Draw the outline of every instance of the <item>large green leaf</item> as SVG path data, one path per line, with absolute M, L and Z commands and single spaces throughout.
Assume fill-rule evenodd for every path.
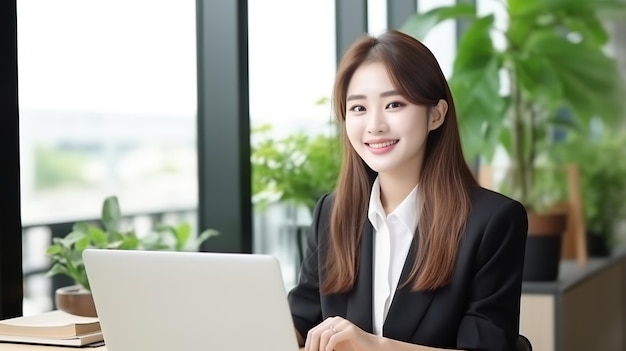
M 476 20 L 466 29 L 459 42 L 459 48 L 455 60 L 450 83 L 454 98 L 459 121 L 459 126 L 465 154 L 468 159 L 472 159 L 481 154 L 491 159 L 499 140 L 505 115 L 506 104 L 504 98 L 499 94 L 500 86 L 500 73 L 502 62 L 499 54 L 494 48 L 490 33 L 495 18 L 490 15 Z
M 582 19 L 587 18 L 588 21 L 591 17 L 600 18 L 604 20 L 617 19 L 622 19 L 626 14 L 626 0 L 508 0 L 509 3 L 518 3 L 527 2 L 534 3 L 532 15 L 537 16 L 552 14 L 562 19 L 566 18 L 571 19 Z M 519 5 L 527 8 L 530 5 Z M 596 27 L 595 23 L 592 27 Z
M 614 20 L 612 19 L 623 20 L 626 16 L 626 0 L 596 0 L 594 3 L 597 12 L 599 16 L 606 20 Z
M 483 67 L 471 70 L 458 71 L 449 79 L 454 98 L 459 122 L 459 126 L 465 154 L 468 159 L 472 159 L 481 154 L 490 160 L 497 145 L 505 117 L 505 99 L 499 95 L 499 73 L 500 67 L 496 59 L 494 58 Z
M 458 44 L 458 48 L 453 67 L 453 73 L 459 71 L 479 69 L 487 67 L 493 58 L 498 55 L 494 47 L 490 32 L 494 24 L 494 15 L 489 15 L 479 18 L 470 24 L 461 37 Z
M 476 18 L 476 6 L 469 4 L 457 4 L 457 5 L 441 7 L 436 8 L 424 13 L 417 13 L 408 18 L 401 27 L 400 30 L 422 41 L 430 31 L 441 22 L 450 19 L 459 19 L 463 18 L 472 19 Z
M 507 4 L 508 6 L 508 11 L 511 17 L 524 16 L 534 16 L 542 10 L 544 5 L 543 5 L 541 0 L 508 0 Z
M 547 58 L 539 56 L 529 55 L 514 55 L 510 56 L 513 61 L 513 65 L 517 68 L 515 73 L 518 84 L 526 96 L 530 99 L 538 102 L 544 107 L 550 110 L 554 110 L 562 106 L 563 89 L 559 78 L 552 68 L 551 63 Z
M 587 11 L 594 11 L 592 12 L 607 10 L 622 10 L 626 8 L 626 1 L 622 0 L 531 0 L 534 2 L 538 2 L 543 5 L 546 9 L 551 10 L 568 11 L 572 13 L 579 13 Z M 520 2 L 529 0 L 508 0 L 509 2 L 518 1 Z
M 587 13 L 577 17 L 569 17 L 565 16 L 562 20 L 563 24 L 572 32 L 580 34 L 581 40 L 586 41 L 588 45 L 595 45 L 599 47 L 603 46 L 608 42 L 609 38 L 608 32 L 607 32 L 599 18 L 593 13 Z
M 530 54 L 546 58 L 550 63 L 551 67 L 561 82 L 564 98 L 573 109 L 577 117 L 586 123 L 591 117 L 598 116 L 608 123 L 613 123 L 621 120 L 624 109 L 623 100 L 624 87 L 615 61 L 609 57 L 599 48 L 587 45 L 573 43 L 560 36 L 546 32 L 540 32 L 529 39 L 527 48 Z
M 527 36 L 533 31 L 541 27 L 555 30 L 562 34 L 566 32 L 574 32 L 580 34 L 583 40 L 590 41 L 600 46 L 606 44 L 608 40 L 608 35 L 600 18 L 605 20 L 610 17 L 617 18 L 623 18 L 626 13 L 626 0 L 508 0 L 508 9 L 510 18 L 509 25 L 506 30 L 509 41 L 514 45 L 521 45 Z

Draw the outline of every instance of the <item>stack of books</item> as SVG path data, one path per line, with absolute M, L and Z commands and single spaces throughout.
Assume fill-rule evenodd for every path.
M 21 343 L 48 345 L 74 346 L 97 345 L 103 343 L 103 337 L 98 318 L 94 317 L 84 317 L 72 315 L 59 310 L 56 310 L 32 316 L 25 316 L 2 320 L 0 320 L 0 342 Z

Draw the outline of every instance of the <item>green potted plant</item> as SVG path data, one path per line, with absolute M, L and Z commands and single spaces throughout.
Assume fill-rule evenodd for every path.
M 253 129 L 253 138 L 251 159 L 252 167 L 252 184 L 253 202 L 261 212 L 271 203 L 276 202 L 291 206 L 295 216 L 283 224 L 283 228 L 288 234 L 290 238 L 295 238 L 296 254 L 296 267 L 302 261 L 304 253 L 304 238 L 308 231 L 309 225 L 300 223 L 297 217 L 298 209 L 304 206 L 312 217 L 314 207 L 321 196 L 333 191 L 340 167 L 340 144 L 338 135 L 333 130 L 326 134 L 309 135 L 303 132 L 299 132 L 276 138 L 271 136 L 272 129 L 271 125 L 263 125 Z
M 551 151 L 554 145 L 553 131 L 558 127 L 574 127 L 588 124 L 591 118 L 598 117 L 607 125 L 612 125 L 623 118 L 625 89 L 615 60 L 604 53 L 609 36 L 603 25 L 604 14 L 624 11 L 624 1 L 568 0 L 508 0 L 500 2 L 507 17 L 504 25 L 495 22 L 495 14 L 479 16 L 474 5 L 463 4 L 437 8 L 425 13 L 418 13 L 407 20 L 401 30 L 422 40 L 430 29 L 446 19 L 462 19 L 469 24 L 460 38 L 450 81 L 459 117 L 462 140 L 468 161 L 491 165 L 496 150 L 504 150 L 508 159 L 506 186 L 501 191 L 523 203 L 529 212 L 529 231 L 524 272 L 524 280 L 552 280 L 557 278 L 560 258 L 561 236 L 566 224 L 565 213 L 554 213 L 556 196 L 545 193 L 549 188 L 538 173 L 543 168 L 558 168 Z M 552 219 L 553 228 L 538 228 L 548 219 Z M 500 36 L 505 45 L 497 45 L 491 36 Z M 565 110 L 571 117 L 563 118 L 559 115 Z
M 579 164 L 581 189 L 583 204 L 583 212 L 587 234 L 588 252 L 590 256 L 607 256 L 616 240 L 615 224 L 626 219 L 626 132 L 620 129 L 615 130 L 603 130 L 587 134 L 585 129 L 579 133 L 570 133 L 567 138 L 559 145 L 558 154 L 563 162 Z
M 293 133 L 281 138 L 272 138 L 270 134 L 273 128 L 269 125 L 263 125 L 253 129 L 253 136 L 259 140 L 252 145 L 251 161 L 252 165 L 252 184 L 253 202 L 263 210 L 272 200 L 299 206 L 304 206 L 311 212 L 321 196 L 333 190 L 338 175 L 340 164 L 339 138 L 335 133 L 312 135 L 301 132 Z
M 53 238 L 53 242 L 47 249 L 47 254 L 51 261 L 51 268 L 46 275 L 51 276 L 59 274 L 64 275 L 72 279 L 74 285 L 57 289 L 55 296 L 57 308 L 74 314 L 90 316 L 96 315 L 90 292 L 90 287 L 82 256 L 83 251 L 88 248 L 134 250 L 168 250 L 172 251 L 197 250 L 204 241 L 219 233 L 213 229 L 205 230 L 194 237 L 189 223 L 185 222 L 175 225 L 157 224 L 152 232 L 144 236 L 138 236 L 133 228 L 123 228 L 123 219 L 117 196 L 110 196 L 105 199 L 103 203 L 100 221 L 103 227 L 95 223 L 81 222 L 75 223 L 71 232 L 62 238 Z

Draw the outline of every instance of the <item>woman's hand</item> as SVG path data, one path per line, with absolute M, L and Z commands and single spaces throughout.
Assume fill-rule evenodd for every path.
M 338 317 L 329 317 L 321 323 L 308 331 L 304 351 L 371 351 L 376 350 L 381 338 L 364 331 L 344 318 Z

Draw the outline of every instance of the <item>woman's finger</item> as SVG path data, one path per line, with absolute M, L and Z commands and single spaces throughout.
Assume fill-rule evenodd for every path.
M 305 343 L 305 351 L 318 351 L 319 349 L 319 341 L 317 335 L 317 327 L 310 329 L 307 334 L 307 337 Z
M 324 350 L 326 349 L 326 345 L 328 345 L 330 339 L 335 335 L 335 331 L 333 331 L 333 330 L 329 328 L 322 332 L 320 339 L 319 346 L 319 350 Z
M 328 321 L 328 329 L 322 336 L 320 342 L 319 351 L 328 350 L 333 350 L 334 346 L 328 346 L 331 345 L 337 345 L 337 342 L 333 341 L 345 334 L 343 331 L 346 327 L 351 325 L 351 323 L 344 319 L 339 317 L 336 317 Z
M 324 348 L 321 348 L 320 351 L 347 350 L 355 350 L 355 345 L 360 343 L 359 339 L 367 335 L 360 330 L 360 329 L 350 322 L 346 320 L 342 320 L 341 322 L 334 325 L 335 332 L 329 339 Z
M 337 332 L 335 325 L 339 321 L 343 321 L 343 318 L 339 317 L 329 317 L 321 323 L 315 327 L 310 330 L 307 334 L 307 339 L 305 342 L 305 351 L 316 351 L 323 350 L 329 339 L 333 334 Z

